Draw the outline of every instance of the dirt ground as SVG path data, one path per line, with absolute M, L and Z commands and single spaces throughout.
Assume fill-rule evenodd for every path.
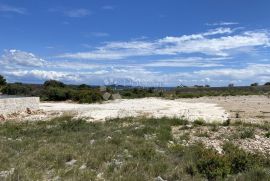
M 238 96 L 216 97 L 204 97 L 192 99 L 179 99 L 182 101 L 190 103 L 196 103 L 200 102 L 207 103 L 213 103 L 225 109 L 229 114 L 229 118 L 233 120 L 239 120 L 247 122 L 255 123 L 259 123 L 267 121 L 270 122 L 270 98 L 266 96 L 259 96 L 253 95 L 255 96 Z
M 203 103 L 199 102 L 195 103 L 189 103 L 179 100 L 170 100 L 158 98 L 144 98 L 140 99 L 127 99 L 117 100 L 105 102 L 101 104 L 85 104 L 63 103 L 41 103 L 40 108 L 46 112 L 50 113 L 57 112 L 66 112 L 68 113 L 73 112 L 78 117 L 85 118 L 90 121 L 104 121 L 111 118 L 136 117 L 140 116 L 147 117 L 153 117 L 157 118 L 166 117 L 170 117 L 185 118 L 191 121 L 199 119 L 203 119 L 207 122 L 222 122 L 228 120 L 228 115 L 224 109 L 212 103 Z
M 159 117 L 172 117 L 185 118 L 191 121 L 198 119 L 203 119 L 207 122 L 223 122 L 229 119 L 234 120 L 239 120 L 254 123 L 260 123 L 268 121 L 270 122 L 270 98 L 263 96 L 229 96 L 225 97 L 205 97 L 189 99 L 183 99 L 169 100 L 157 98 L 127 99 L 108 101 L 101 104 L 80 104 L 64 102 L 41 102 L 39 111 L 34 111 L 30 114 L 26 113 L 17 113 L 10 115 L 10 119 L 29 120 L 42 120 L 65 114 L 70 114 L 76 117 L 83 117 L 90 121 L 104 121 L 111 118 L 135 117 L 140 116 L 161 118 Z

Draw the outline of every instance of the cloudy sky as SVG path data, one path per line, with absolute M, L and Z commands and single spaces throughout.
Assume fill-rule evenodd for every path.
M 213 86 L 225 86 L 231 83 L 238 85 L 247 85 L 254 82 L 264 83 L 270 80 L 270 0 L 264 0 L 180 0 L 90 0 L 0 0 L 0 74 L 4 75 L 10 82 L 41 83 L 45 80 L 54 79 L 68 83 L 77 84 L 84 83 L 94 85 L 115 84 L 130 85 L 159 86 L 193 85 L 198 84 L 202 85 L 209 84 Z

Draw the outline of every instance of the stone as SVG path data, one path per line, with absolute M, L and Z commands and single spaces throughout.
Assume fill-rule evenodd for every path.
M 160 176 L 157 177 L 153 180 L 158 181 L 167 181 L 165 180 Z
M 120 99 L 122 98 L 120 94 L 118 93 L 114 94 L 112 94 L 112 98 L 113 100 Z
M 88 165 L 84 164 L 78 169 L 82 170 L 87 168 L 87 166 Z
M 111 96 L 111 94 L 107 92 L 106 91 L 103 95 L 103 99 L 107 101 L 107 99 L 108 101 Z
M 32 114 L 32 112 L 30 108 L 27 108 L 26 111 L 27 114 Z
M 96 141 L 92 139 L 91 141 L 90 139 L 90 143 L 92 146 L 95 142 Z
M 66 161 L 66 165 L 72 166 L 73 165 L 77 162 L 77 160 L 73 159 L 71 160 L 67 162 Z

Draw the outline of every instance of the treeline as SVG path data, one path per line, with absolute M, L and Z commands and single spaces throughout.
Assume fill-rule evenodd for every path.
M 92 103 L 99 102 L 103 101 L 102 92 L 98 89 L 100 88 L 95 88 L 85 85 L 75 86 L 65 85 L 64 83 L 54 80 L 48 80 L 50 81 L 46 81 L 43 85 L 33 85 L 18 83 L 9 84 L 5 85 L 2 89 L 2 93 L 5 94 L 9 95 L 26 96 L 38 96 L 43 101 L 63 101 L 70 100 L 75 101 L 81 103 Z
M 230 87 L 195 87 L 191 88 L 187 87 L 178 88 L 174 89 L 171 93 L 172 98 L 196 98 L 206 96 L 229 96 L 248 95 L 270 95 L 270 85 L 266 84 L 265 85 L 259 86 L 254 86 Z
M 74 101 L 81 103 L 90 103 L 101 102 L 105 100 L 112 99 L 112 95 L 118 93 L 122 98 L 126 98 L 130 99 L 133 98 L 156 97 L 161 97 L 170 99 L 183 98 L 196 98 L 206 96 L 226 96 L 249 95 L 266 95 L 270 96 L 270 82 L 268 82 L 263 85 L 259 85 L 256 83 L 254 83 L 249 86 L 238 87 L 231 84 L 226 87 L 210 87 L 209 85 L 205 86 L 198 86 L 190 87 L 184 86 L 173 88 L 158 88 L 128 87 L 116 85 L 113 85 L 102 88 L 95 86 L 90 86 L 85 84 L 79 85 L 67 85 L 59 81 L 53 80 L 45 81 L 43 85 L 17 83 L 7 84 L 7 83 L 3 76 L 0 75 L 0 91 L 4 94 L 10 95 L 25 96 L 38 96 L 43 101 L 65 101 L 69 100 Z M 104 98 L 105 92 L 107 94 Z M 108 98 L 108 92 L 110 96 Z

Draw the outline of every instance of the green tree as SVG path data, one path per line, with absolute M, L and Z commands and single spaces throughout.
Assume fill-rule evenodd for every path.
M 259 85 L 258 83 L 253 83 L 249 86 L 251 86 L 255 87 Z
M 1 74 L 0 76 L 0 86 L 2 86 L 6 85 L 6 80 Z

